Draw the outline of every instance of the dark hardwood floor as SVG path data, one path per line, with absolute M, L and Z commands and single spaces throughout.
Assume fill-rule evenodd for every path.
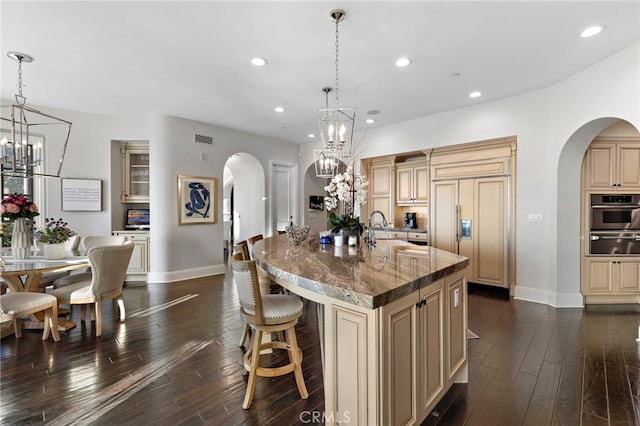
M 246 382 L 241 365 L 243 350 L 237 345 L 242 329 L 234 286 L 220 276 L 167 284 L 130 283 L 125 287 L 126 323 L 117 322 L 115 303 L 104 302 L 103 336 L 96 339 L 94 326 L 82 324 L 61 335 L 61 342 L 41 341 L 39 332 L 25 331 L 21 340 L 12 336 L 2 339 L 0 382 L 0 425 L 48 424 L 117 425 L 167 424 L 258 425 L 312 424 L 323 409 L 323 383 L 314 304 L 307 301 L 305 313 L 297 328 L 298 339 L 304 355 L 303 370 L 310 398 L 300 399 L 293 376 L 259 379 L 253 403 L 249 411 L 241 408 Z M 471 285 L 469 301 L 469 326 L 481 338 L 469 340 L 469 384 L 454 386 L 423 424 L 427 425 L 631 425 L 640 423 L 640 352 L 636 339 L 640 316 L 638 306 L 603 306 L 584 309 L 555 309 L 544 305 L 512 300 L 501 290 Z M 272 362 L 282 361 L 282 354 L 274 354 Z M 74 309 L 72 319 L 79 320 L 79 309 Z

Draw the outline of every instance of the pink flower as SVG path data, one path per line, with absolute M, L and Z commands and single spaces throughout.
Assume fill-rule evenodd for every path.
M 13 213 L 13 214 L 21 212 L 20 211 L 20 207 L 14 204 L 8 204 L 10 205 L 6 205 L 6 212 L 9 213 Z

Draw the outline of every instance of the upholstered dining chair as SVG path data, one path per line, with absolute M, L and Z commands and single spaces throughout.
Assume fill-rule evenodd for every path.
M 44 311 L 44 327 L 42 340 L 46 340 L 51 333 L 55 342 L 60 340 L 58 329 L 57 314 L 57 299 L 53 296 L 48 294 L 35 292 L 13 292 L 0 295 L 0 323 L 13 322 L 14 328 L 14 333 L 17 338 L 22 336 L 21 318 L 34 313 Z M 0 275 L 3 270 L 5 265 L 4 259 L 0 258 Z
M 56 271 L 54 272 L 46 272 L 41 276 L 38 287 L 43 289 L 54 284 L 57 279 L 70 275 L 70 271 Z M 77 250 L 78 250 L 81 239 L 80 235 L 72 235 L 64 244 L 65 255 L 70 257 L 75 255 Z M 39 255 L 43 253 L 44 248 L 44 244 L 38 241 L 34 241 L 35 251 L 35 255 Z
M 308 395 L 302 371 L 302 352 L 298 346 L 296 337 L 295 328 L 303 309 L 303 303 L 298 297 L 280 294 L 272 294 L 262 295 L 258 281 L 255 260 L 243 260 L 242 253 L 235 253 L 232 258 L 231 263 L 233 276 L 237 291 L 240 304 L 240 312 L 243 319 L 252 328 L 250 347 L 244 355 L 244 367 L 249 377 L 243 405 L 243 409 L 248 409 L 252 402 L 255 391 L 257 377 L 275 377 L 293 372 L 301 398 L 307 399 Z M 260 367 L 260 352 L 265 349 L 280 349 L 288 351 L 290 363 L 276 367 Z M 263 333 L 277 333 L 280 337 L 279 341 L 262 342 Z
M 91 320 L 96 320 L 96 336 L 101 336 L 102 330 L 102 313 L 101 304 L 103 300 L 116 298 L 119 307 L 120 321 L 125 321 L 125 310 L 122 295 L 122 290 L 128 266 L 134 247 L 134 243 L 130 241 L 120 245 L 98 246 L 90 248 L 87 254 L 91 267 L 91 273 L 84 279 L 79 279 L 72 276 L 66 277 L 61 280 L 74 279 L 73 283 L 57 287 L 50 294 L 56 297 L 59 303 L 72 305 L 81 304 L 81 321 L 85 321 L 87 305 L 93 305 L 95 309 L 91 310 Z
M 107 235 L 105 236 L 86 236 L 81 239 L 79 250 L 82 255 L 87 255 L 89 249 L 99 246 L 106 246 L 121 245 L 126 242 L 126 236 L 121 236 Z M 78 272 L 68 273 L 64 276 L 54 279 L 52 283 L 54 289 L 63 286 L 91 279 L 91 266 Z

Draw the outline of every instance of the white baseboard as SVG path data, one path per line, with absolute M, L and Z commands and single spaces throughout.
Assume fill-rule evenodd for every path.
M 514 299 L 544 304 L 557 308 L 584 308 L 582 293 L 558 293 L 532 288 L 524 287 L 518 284 L 515 288 Z
M 227 269 L 225 265 L 221 264 L 222 265 L 215 265 L 204 267 L 181 270 L 177 271 L 161 272 L 150 272 L 148 275 L 148 282 L 153 283 L 167 283 L 215 275 L 225 274 Z

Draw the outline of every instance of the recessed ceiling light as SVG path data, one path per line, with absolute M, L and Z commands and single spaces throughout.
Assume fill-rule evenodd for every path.
M 278 106 L 279 107 L 275 107 L 274 110 L 276 112 L 281 113 L 285 111 L 285 108 Z
M 404 67 L 408 66 L 412 62 L 410 58 L 402 57 L 404 58 L 398 58 L 400 59 L 396 60 L 395 65 L 398 67 Z
M 469 95 L 470 98 L 476 98 L 481 96 L 483 94 L 479 91 L 473 91 L 475 92 L 471 92 Z
M 310 133 L 306 136 L 311 139 L 312 139 L 316 137 L 316 135 L 312 133 Z
M 366 118 L 365 123 L 370 124 L 376 123 L 375 122 L 375 120 L 371 118 L 368 119 L 367 120 Z
M 260 67 L 266 65 L 267 61 L 265 59 L 258 57 L 251 59 L 251 63 L 256 66 Z
M 593 26 L 589 27 L 582 31 L 580 35 L 582 38 L 586 38 L 594 36 L 598 34 L 603 31 L 605 27 L 600 25 L 595 25 L 597 26 Z

